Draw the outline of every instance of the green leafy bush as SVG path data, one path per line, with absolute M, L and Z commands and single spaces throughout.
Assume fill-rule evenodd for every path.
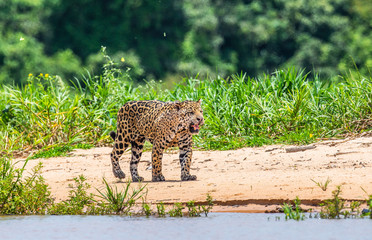
M 65 214 L 72 215 L 77 215 L 88 214 L 92 212 L 92 209 L 95 209 L 95 205 L 94 196 L 92 193 L 88 194 L 87 191 L 90 187 L 90 185 L 84 181 L 87 179 L 82 175 L 78 177 L 74 178 L 75 185 L 69 183 L 69 186 L 72 190 L 69 191 L 69 195 L 68 199 L 61 202 L 52 204 L 49 210 L 48 214 L 65 215 Z
M 5 157 L 0 157 L 0 214 L 44 214 L 47 212 L 48 208 L 53 201 L 50 195 L 50 191 L 41 174 L 42 165 L 40 164 L 35 167 L 29 175 L 25 175 L 25 167 L 27 163 L 27 159 L 21 168 L 15 168 L 11 160 Z

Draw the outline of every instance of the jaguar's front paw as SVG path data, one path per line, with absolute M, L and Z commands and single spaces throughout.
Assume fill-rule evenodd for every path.
M 120 179 L 124 179 L 125 177 L 125 176 L 124 172 L 120 169 L 113 169 L 113 172 L 114 176 Z
M 132 176 L 132 181 L 135 182 L 141 182 L 145 179 L 143 177 L 137 176 Z
M 197 179 L 198 178 L 194 175 L 188 175 L 190 174 L 186 175 L 181 175 L 181 180 L 184 181 L 193 181 Z
M 155 176 L 153 176 L 152 179 L 153 182 L 165 181 L 165 179 L 163 175 L 161 174 Z

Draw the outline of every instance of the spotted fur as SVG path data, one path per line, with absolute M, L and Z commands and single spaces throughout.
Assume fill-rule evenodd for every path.
M 132 154 L 130 164 L 130 170 L 133 182 L 143 181 L 143 178 L 139 176 L 137 168 L 142 154 L 143 146 L 146 140 L 150 141 L 153 145 L 152 152 L 152 181 L 164 181 L 165 179 L 162 173 L 162 159 L 164 150 L 169 147 L 178 146 L 180 150 L 181 181 L 196 180 L 196 175 L 190 175 L 190 169 L 192 154 L 192 135 L 199 133 L 199 127 L 204 124 L 203 112 L 201 106 L 201 100 L 196 102 L 192 101 L 176 102 L 164 102 L 154 100 L 150 101 L 136 101 L 128 102 L 122 106 L 118 113 L 117 120 L 117 132 L 109 133 L 115 142 L 111 155 L 111 159 L 114 176 L 121 179 L 126 177 L 119 164 L 119 159 L 126 149 L 131 145 Z

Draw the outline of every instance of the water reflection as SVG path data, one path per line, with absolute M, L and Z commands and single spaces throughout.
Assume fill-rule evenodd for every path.
M 368 234 L 372 225 L 372 220 L 364 219 L 331 220 L 317 219 L 308 219 L 298 222 L 292 220 L 286 221 L 283 214 L 256 214 L 234 213 L 211 213 L 209 217 L 191 218 L 158 218 L 107 216 L 6 216 L 0 217 L 0 239 L 88 239 L 92 240 L 105 239 L 188 239 L 194 238 L 201 239 L 297 239 L 369 239 Z

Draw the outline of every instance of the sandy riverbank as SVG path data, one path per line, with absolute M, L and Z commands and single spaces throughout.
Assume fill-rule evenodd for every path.
M 205 201 L 207 193 L 211 194 L 218 206 L 214 211 L 269 211 L 285 201 L 294 199 L 297 195 L 304 204 L 310 206 L 330 197 L 333 189 L 338 185 L 342 185 L 343 192 L 342 197 L 349 200 L 362 200 L 368 197 L 361 187 L 372 195 L 372 136 L 351 139 L 323 141 L 310 145 L 315 146 L 304 151 L 294 152 L 286 152 L 293 146 L 275 145 L 226 151 L 194 151 L 191 173 L 197 175 L 198 181 L 180 182 L 180 168 L 177 152 L 164 154 L 163 163 L 163 173 L 167 181 L 163 182 L 150 182 L 151 178 L 150 162 L 151 152 L 145 152 L 139 165 L 139 174 L 144 177 L 148 190 L 147 201 L 154 203 L 162 201 L 166 203 L 194 201 Z M 43 175 L 50 187 L 53 196 L 58 200 L 67 199 L 69 189 L 68 184 L 73 183 L 73 178 L 83 173 L 92 188 L 92 192 L 96 192 L 95 188 L 103 188 L 102 177 L 106 178 L 109 183 L 120 186 L 125 184 L 115 179 L 111 171 L 110 154 L 111 148 L 104 147 L 85 150 L 75 150 L 71 156 L 30 160 L 27 166 L 29 170 L 40 161 L 44 164 Z M 121 166 L 129 180 L 129 168 L 130 150 L 121 158 Z M 331 181 L 327 191 L 323 191 L 311 180 L 324 183 L 328 177 Z

